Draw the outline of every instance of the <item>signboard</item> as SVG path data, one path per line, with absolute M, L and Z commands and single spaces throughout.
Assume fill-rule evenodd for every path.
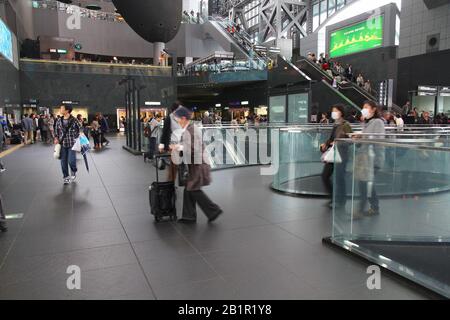
M 450 87 L 448 86 L 446 87 L 440 87 L 439 92 L 439 96 L 444 97 L 450 97 Z
M 418 96 L 437 96 L 438 94 L 438 87 L 436 86 L 418 86 Z
M 282 123 L 286 122 L 286 96 L 272 96 L 269 100 L 269 121 L 273 123 Z
M 343 56 L 377 48 L 383 46 L 383 34 L 384 16 L 378 16 L 352 26 L 348 27 L 332 32 L 330 38 L 329 53 L 331 58 Z
M 293 94 L 288 96 L 288 123 L 308 123 L 309 105 L 309 93 L 302 93 L 300 94 Z
M 4 22 L 0 19 L 0 53 L 7 59 L 14 63 L 13 52 L 13 40 L 11 31 L 8 28 Z

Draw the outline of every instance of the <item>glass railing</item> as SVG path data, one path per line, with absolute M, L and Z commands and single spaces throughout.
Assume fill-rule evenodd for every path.
M 166 67 L 146 65 L 120 64 L 103 63 L 95 62 L 65 61 L 44 60 L 34 59 L 20 59 L 20 69 L 24 71 L 43 72 L 53 72 L 76 73 L 104 74 L 115 75 L 155 76 L 172 76 L 172 67 Z
M 44 9 L 57 11 L 64 12 L 70 14 L 78 13 L 81 17 L 86 18 L 106 21 L 123 23 L 125 22 L 121 15 L 117 13 L 92 10 L 78 6 L 61 2 L 54 0 L 41 0 L 37 1 L 32 1 L 33 9 Z
M 256 165 L 271 165 L 271 136 L 278 133 L 280 127 L 267 125 L 252 126 L 244 125 L 224 125 L 204 126 L 198 124 L 202 131 L 206 154 L 211 165 L 212 169 L 220 169 Z M 141 140 L 142 152 L 145 153 L 149 151 L 149 139 L 144 136 L 144 128 L 141 131 Z M 159 141 L 162 134 L 162 127 L 152 135 Z
M 332 131 L 332 127 L 305 126 L 293 127 L 280 128 L 279 140 L 277 144 L 279 149 L 278 170 L 274 177 L 272 187 L 276 190 L 281 192 L 301 195 L 324 196 L 329 196 L 329 192 L 322 180 L 322 174 L 324 166 L 321 157 L 320 145 L 328 140 Z M 400 143 L 410 145 L 418 145 L 440 147 L 450 147 L 450 130 L 444 127 L 428 128 L 406 127 L 400 132 L 398 128 L 392 127 L 386 127 L 386 134 L 364 134 L 360 133 L 362 127 L 355 125 L 353 128 L 355 138 L 361 139 L 370 137 L 375 140 L 388 140 L 395 143 Z M 386 160 L 390 163 L 397 163 L 408 162 L 405 166 L 410 166 L 414 163 L 407 159 L 402 158 L 401 151 L 398 155 L 390 150 L 386 152 Z M 385 187 L 381 192 L 384 194 L 392 194 L 392 188 Z M 407 194 L 414 194 L 415 189 L 410 189 Z M 394 184 L 395 180 L 390 182 Z
M 274 177 L 272 186 L 275 190 L 287 193 L 302 194 L 302 193 L 323 195 L 324 191 L 321 184 L 320 176 L 323 166 L 321 159 L 320 145 L 328 139 L 332 131 L 332 127 L 301 127 L 299 128 L 284 128 L 280 130 L 279 141 L 278 145 L 279 149 L 278 170 Z
M 354 139 L 338 140 L 336 144 L 342 162 L 334 164 L 335 171 L 333 187 L 333 218 L 331 242 L 401 275 L 442 295 L 450 297 L 450 217 L 450 152 L 446 139 L 441 139 L 443 143 L 429 144 L 409 144 L 363 139 Z
M 243 125 L 233 125 L 229 123 L 225 123 L 218 125 L 203 125 L 197 122 L 203 133 L 203 139 L 207 149 L 207 153 L 213 169 L 219 169 L 255 165 L 275 165 L 274 178 L 272 187 L 276 190 L 288 193 L 327 196 L 328 194 L 324 189 L 320 176 L 324 165 L 321 160 L 320 144 L 324 143 L 329 137 L 333 127 L 329 125 L 303 124 L 278 124 L 262 123 L 258 125 L 251 124 Z M 377 136 L 378 140 L 388 138 L 392 140 L 426 145 L 443 146 L 450 146 L 450 133 L 446 134 L 447 129 L 443 127 L 422 129 L 416 128 L 406 128 L 400 133 L 393 127 L 387 127 L 387 134 Z M 144 134 L 144 125 L 142 125 L 140 134 L 142 153 L 148 152 L 149 140 Z M 162 134 L 162 127 L 152 135 L 159 141 Z M 361 125 L 353 125 L 354 133 L 361 130 Z M 394 156 L 393 161 L 401 161 Z M 366 136 L 360 133 L 361 138 Z

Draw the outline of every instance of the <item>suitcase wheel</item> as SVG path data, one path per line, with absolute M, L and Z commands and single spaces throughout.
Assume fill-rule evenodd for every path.
M 155 217 L 155 222 L 157 223 L 162 221 L 162 219 L 160 217 L 156 216 Z

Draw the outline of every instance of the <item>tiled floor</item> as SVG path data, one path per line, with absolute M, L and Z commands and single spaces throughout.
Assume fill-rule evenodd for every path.
M 187 226 L 169 222 L 155 225 L 149 211 L 148 186 L 154 179 L 154 167 L 121 149 L 123 138 L 112 138 L 112 145 L 105 151 L 89 155 L 90 173 L 86 172 L 83 161 L 79 160 L 80 171 L 77 182 L 70 186 L 63 186 L 58 162 L 52 158 L 52 147 L 39 145 L 25 147 L 4 158 L 8 171 L 0 176 L 0 190 L 4 199 L 7 213 L 24 213 L 24 219 L 9 221 L 10 231 L 0 235 L 0 299 L 361 299 L 427 299 L 425 295 L 401 280 L 383 274 L 381 291 L 369 291 L 366 286 L 368 264 L 322 244 L 320 240 L 331 232 L 331 216 L 325 200 L 289 197 L 272 192 L 269 187 L 271 177 L 259 176 L 259 167 L 229 169 L 213 173 L 214 184 L 204 190 L 225 209 L 223 215 L 215 224 L 208 225 L 204 216 L 199 216 L 197 225 Z M 65 272 L 70 264 L 81 267 L 81 290 L 68 290 L 66 284 L 69 275 Z M 177 206 L 181 209 L 181 191 Z

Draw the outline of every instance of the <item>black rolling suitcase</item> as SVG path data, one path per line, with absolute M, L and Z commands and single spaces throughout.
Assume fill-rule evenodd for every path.
M 159 169 L 160 168 L 156 167 L 156 182 L 153 182 L 149 189 L 149 197 L 151 212 L 152 216 L 153 214 L 156 222 L 160 222 L 166 217 L 173 221 L 177 221 L 176 202 L 176 188 L 174 182 L 159 182 Z M 166 157 L 170 157 L 170 155 L 155 155 L 155 161 L 158 161 L 158 159 Z

